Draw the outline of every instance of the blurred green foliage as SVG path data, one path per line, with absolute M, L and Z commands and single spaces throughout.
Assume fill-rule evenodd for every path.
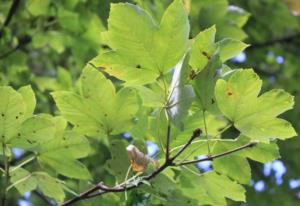
M 30 0 L 26 1 L 10 0 L 2 0 L 0 4 L 0 86 L 10 85 L 16 88 L 30 84 L 35 92 L 38 104 L 35 113 L 42 113 L 58 114 L 57 110 L 50 92 L 64 90 L 77 92 L 80 87 L 79 77 L 85 64 L 97 55 L 109 50 L 109 43 L 101 32 L 107 31 L 107 20 L 109 16 L 110 3 L 121 2 L 116 0 Z M 300 98 L 299 71 L 300 41 L 300 20 L 297 14 L 299 7 L 296 0 L 253 0 L 249 1 L 239 0 L 184 0 L 185 9 L 189 12 L 189 18 L 191 26 L 190 38 L 196 37 L 198 33 L 215 25 L 216 31 L 216 42 L 226 37 L 242 40 L 250 45 L 244 52 L 245 58 L 241 60 L 232 60 L 227 64 L 233 68 L 253 68 L 264 81 L 263 92 L 274 88 L 282 88 L 295 96 L 295 108 L 282 116 L 293 124 L 296 130 L 300 132 Z M 263 173 L 263 166 L 251 160 L 252 178 L 254 182 L 261 180 L 265 181 L 265 190 L 259 193 L 250 185 L 247 186 L 247 205 L 254 206 L 270 205 L 275 206 L 294 206 L 299 204 L 300 187 L 293 189 L 289 187 L 289 179 L 300 179 L 300 167 L 298 153 L 300 145 L 297 137 L 285 142 L 279 141 L 281 158 L 287 169 L 282 185 L 278 185 L 274 175 L 266 177 Z M 99 143 L 97 139 L 90 139 L 91 145 L 89 157 L 84 159 L 83 163 L 87 166 L 91 174 L 85 171 L 80 171 L 84 179 L 88 179 L 90 175 L 96 179 L 104 179 L 109 186 L 114 184 L 113 174 L 106 171 L 108 166 L 106 160 L 111 158 L 110 148 L 106 142 Z M 137 4 L 159 21 L 171 0 L 132 0 L 127 2 Z M 124 195 L 110 194 L 101 199 L 89 200 L 78 205 L 124 205 Z M 140 191 L 148 191 L 142 189 L 129 196 L 126 205 L 150 205 L 149 201 L 150 197 Z M 44 198 L 39 191 L 33 191 L 29 198 L 32 205 L 51 205 L 51 200 Z M 69 181 L 65 184 L 78 192 L 90 187 L 91 181 Z M 144 139 L 143 125 L 138 125 L 130 131 L 134 138 L 139 137 Z M 19 195 L 16 190 L 10 190 L 9 205 L 15 205 Z M 47 176 L 40 185 L 42 191 L 43 186 L 51 177 L 38 172 L 35 177 L 38 185 L 41 176 Z M 28 170 L 42 169 L 42 165 L 34 164 L 26 166 Z M 153 88 L 159 100 L 162 95 L 161 87 Z M 171 187 L 175 187 L 163 176 L 158 180 Z M 11 162 L 16 164 L 23 160 L 14 155 Z M 218 174 L 213 173 L 202 181 L 210 181 Z M 45 165 L 50 174 L 57 174 L 49 165 Z M 63 198 L 60 190 L 51 196 Z M 77 157 L 71 156 L 72 161 L 78 166 Z M 185 205 L 181 202 L 173 202 L 169 205 Z M 159 188 L 165 196 L 169 195 L 163 188 Z M 109 77 L 118 86 L 119 82 L 113 77 Z M 229 206 L 241 204 L 228 201 Z M 57 167 L 58 162 L 53 160 L 53 167 Z M 69 174 L 63 168 L 60 174 Z M 183 195 L 175 190 L 173 195 Z M 184 181 L 182 186 L 192 184 Z M 52 188 L 56 188 L 55 182 L 52 181 Z M 84 143 L 84 137 L 77 137 Z M 21 176 L 26 176 L 26 170 Z M 224 176 L 223 182 L 228 181 Z M 50 157 L 55 160 L 55 155 Z

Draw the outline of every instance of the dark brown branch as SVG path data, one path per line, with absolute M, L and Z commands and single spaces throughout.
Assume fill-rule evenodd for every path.
M 244 145 L 240 147 L 227 151 L 223 153 L 218 154 L 209 156 L 201 159 L 186 161 L 176 164 L 175 162 L 175 166 L 181 166 L 191 164 L 193 164 L 205 161 L 211 161 L 217 158 L 218 158 L 229 155 L 230 154 L 240 151 L 247 148 L 250 148 L 256 145 L 259 142 L 251 142 L 249 143 Z
M 13 0 L 13 1 L 8 13 L 3 25 L 0 30 L 0 37 L 2 36 L 2 32 L 4 28 L 4 27 L 8 26 L 8 25 L 12 19 L 12 18 L 16 12 L 20 2 L 20 0 Z
M 192 135 L 186 144 L 171 158 L 172 163 L 182 152 L 184 152 L 185 149 L 192 143 L 194 139 L 200 136 L 202 132 L 201 129 L 197 128 L 199 129 L 194 130 Z
M 80 200 L 90 198 L 96 196 L 97 196 L 110 192 L 122 192 L 130 190 L 137 187 L 142 184 L 144 184 L 143 180 L 144 181 L 148 181 L 152 179 L 168 167 L 174 165 L 173 161 L 187 148 L 196 137 L 200 136 L 201 132 L 201 130 L 200 129 L 196 129 L 188 142 L 176 153 L 174 157 L 170 158 L 166 158 L 165 163 L 162 165 L 152 173 L 150 175 L 146 176 L 140 181 L 139 180 L 138 184 L 134 184 L 128 185 L 126 181 L 121 184 L 113 187 L 104 186 L 102 182 L 99 183 L 95 186 L 91 188 L 70 200 L 62 204 L 62 206 L 65 206 L 70 205 Z M 170 131 L 171 129 L 168 125 L 167 138 L 168 140 L 170 137 Z M 96 194 L 92 195 L 91 194 L 99 190 L 103 190 L 102 191 Z
M 275 44 L 281 43 L 279 44 L 285 43 L 289 43 L 293 42 L 298 39 L 300 40 L 300 33 L 299 33 L 289 36 L 281 38 L 279 38 L 268 41 L 260 43 L 253 44 L 245 50 L 251 50 L 255 49 L 260 48 L 271 46 Z
M 109 187 L 105 185 L 101 182 L 86 191 L 62 204 L 61 206 L 65 206 L 70 205 L 81 200 L 92 198 L 98 196 L 100 196 L 104 194 L 112 192 L 115 193 L 127 191 L 138 187 L 143 184 L 144 184 L 144 181 L 149 181 L 155 177 L 167 168 L 169 167 L 176 166 L 180 166 L 184 165 L 197 163 L 199 162 L 211 160 L 225 156 L 241 150 L 255 146 L 258 142 L 251 142 L 247 144 L 237 148 L 230 150 L 226 152 L 215 155 L 201 159 L 193 161 L 189 161 L 183 162 L 179 164 L 174 163 L 174 161 L 192 142 L 196 137 L 200 136 L 201 132 L 200 128 L 196 130 L 194 130 L 193 134 L 187 143 L 172 157 L 166 160 L 163 165 L 162 165 L 152 173 L 150 175 L 142 177 L 140 181 L 136 184 L 125 182 L 122 183 L 113 187 Z

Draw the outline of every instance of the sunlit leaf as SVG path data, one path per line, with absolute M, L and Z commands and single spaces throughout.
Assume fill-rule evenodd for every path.
M 265 142 L 272 138 L 286 139 L 297 135 L 290 123 L 283 119 L 277 118 L 277 116 L 287 110 L 291 109 L 294 104 L 293 97 L 282 90 L 272 90 L 259 96 L 261 85 L 261 81 L 251 68 L 246 70 L 238 70 L 233 74 L 232 74 L 228 80 L 218 80 L 216 87 L 215 94 L 218 106 L 225 116 L 234 123 L 235 127 L 241 131 L 245 135 L 251 138 Z
M 133 84 L 144 84 L 148 82 L 153 82 L 159 76 L 169 71 L 183 56 L 188 45 L 189 25 L 186 12 L 180 0 L 176 0 L 169 6 L 162 17 L 160 24 L 156 23 L 149 14 L 139 7 L 131 4 L 126 3 L 112 4 L 108 21 L 108 30 L 105 34 L 110 46 L 114 50 L 107 53 L 102 54 L 95 60 L 91 62 L 98 67 L 104 67 L 104 70 L 110 74 L 115 76 L 120 79 Z M 142 81 L 137 81 L 137 75 L 142 72 Z M 125 23 L 124 19 L 127 19 Z

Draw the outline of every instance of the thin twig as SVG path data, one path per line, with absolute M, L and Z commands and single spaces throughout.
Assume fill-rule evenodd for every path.
M 290 43 L 294 41 L 295 40 L 300 39 L 300 33 L 298 33 L 285 37 L 275 39 L 260 43 L 255 43 L 251 45 L 251 46 L 247 48 L 247 50 L 251 50 L 259 48 L 267 47 L 268 46 L 272 46 L 278 43 L 282 44 L 283 43 Z
M 170 119 L 168 122 L 167 130 L 166 145 L 166 155 L 165 159 L 168 160 L 170 157 L 170 142 L 171 130 Z
M 8 13 L 3 25 L 0 30 L 0 36 L 1 38 L 1 34 L 4 28 L 4 27 L 8 26 L 8 25 L 12 19 L 13 16 L 16 12 L 20 2 L 20 0 L 13 0 L 13 1 Z
M 251 142 L 249 143 L 234 149 L 218 154 L 209 156 L 201 159 L 186 161 L 176 164 L 175 162 L 175 166 L 181 166 L 191 164 L 193 164 L 205 161 L 212 161 L 214 159 L 229 155 L 230 154 L 243 150 L 243 149 L 250 148 L 256 145 L 259 142 Z
M 170 158 L 171 161 L 175 160 L 182 152 L 184 152 L 187 147 L 192 143 L 194 139 L 200 136 L 202 132 L 201 129 L 197 128 L 199 129 L 194 130 L 192 135 L 185 145 L 181 148 L 180 149 L 172 158 Z
M 209 156 L 211 153 L 209 142 L 208 133 L 207 125 L 205 113 L 205 110 L 203 110 L 203 118 L 205 131 L 205 135 L 207 142 L 207 147 Z

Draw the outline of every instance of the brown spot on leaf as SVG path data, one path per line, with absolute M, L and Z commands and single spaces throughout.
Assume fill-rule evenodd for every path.
M 203 51 L 202 54 L 203 55 L 206 57 L 208 57 L 206 58 L 210 60 L 211 58 L 211 57 L 207 52 Z

